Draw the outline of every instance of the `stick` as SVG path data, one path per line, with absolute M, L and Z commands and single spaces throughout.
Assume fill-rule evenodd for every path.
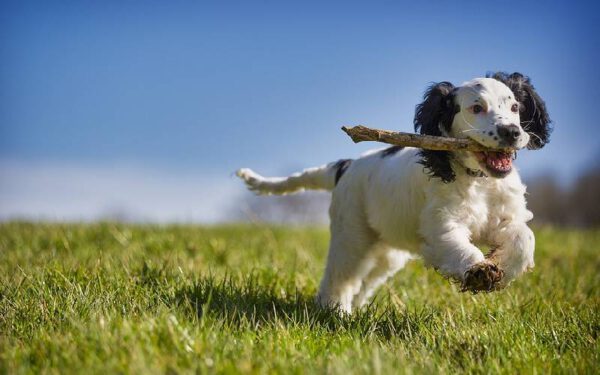
M 352 127 L 343 126 L 342 130 L 348 134 L 355 143 L 366 141 L 374 141 L 407 147 L 414 147 L 431 150 L 450 151 L 490 151 L 490 148 L 484 146 L 470 139 L 463 139 L 406 133 L 375 129 L 370 128 L 360 125 Z

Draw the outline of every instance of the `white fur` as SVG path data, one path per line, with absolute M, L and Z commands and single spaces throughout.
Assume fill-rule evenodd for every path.
M 326 268 L 317 299 L 324 305 L 335 305 L 347 312 L 366 303 L 374 290 L 416 256 L 421 256 L 427 264 L 447 276 L 461 281 L 472 266 L 485 260 L 485 256 L 475 244 L 484 243 L 495 249 L 491 258 L 505 273 L 500 286 L 505 286 L 512 280 L 533 266 L 534 238 L 526 223 L 534 216 L 526 209 L 525 189 L 515 168 L 504 178 L 474 177 L 466 172 L 466 168 L 479 168 L 476 159 L 467 152 L 461 153 L 452 163 L 457 178 L 452 183 L 444 183 L 438 178 L 429 177 L 420 162 L 419 149 L 405 148 L 395 154 L 383 157 L 380 152 L 372 152 L 352 162 L 336 186 L 335 179 L 337 170 L 335 162 L 307 170 L 287 178 L 265 178 L 248 169 L 241 169 L 237 173 L 251 189 L 263 194 L 284 194 L 305 188 L 329 190 L 333 192 L 330 209 L 331 227 L 331 239 Z M 505 117 L 507 122 L 519 124 L 519 115 L 510 111 L 510 90 L 503 84 L 491 79 L 479 79 L 464 84 L 457 93 L 457 100 L 464 109 L 477 98 L 486 102 L 490 109 L 483 116 L 455 115 L 451 135 L 464 138 L 468 136 L 487 146 L 497 145 L 489 133 L 498 116 Z M 517 147 L 526 146 L 529 139 L 525 132 Z

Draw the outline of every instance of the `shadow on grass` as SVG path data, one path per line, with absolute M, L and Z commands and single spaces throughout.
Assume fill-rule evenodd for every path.
M 241 283 L 228 278 L 218 281 L 212 278 L 203 278 L 185 287 L 178 289 L 174 296 L 174 302 L 179 308 L 191 309 L 201 320 L 207 318 L 219 321 L 228 327 L 259 330 L 267 327 L 282 326 L 289 328 L 295 326 L 310 329 L 322 329 L 334 332 L 346 332 L 358 334 L 362 337 L 373 336 L 388 339 L 392 337 L 406 339 L 410 339 L 422 329 L 428 327 L 435 313 L 431 310 L 411 311 L 399 311 L 395 309 L 381 309 L 375 305 L 371 305 L 350 315 L 342 314 L 331 308 L 322 308 L 315 303 L 313 297 L 304 295 L 296 291 L 292 294 L 283 293 L 280 286 L 272 285 L 265 286 L 250 278 Z

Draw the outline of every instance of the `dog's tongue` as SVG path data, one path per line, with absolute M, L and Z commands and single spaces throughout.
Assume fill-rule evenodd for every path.
M 497 170 L 504 171 L 510 170 L 512 166 L 512 156 L 510 153 L 498 152 L 488 152 L 486 156 L 486 164 L 490 167 Z

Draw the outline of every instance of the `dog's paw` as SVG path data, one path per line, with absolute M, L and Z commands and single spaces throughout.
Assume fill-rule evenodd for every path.
M 461 292 L 469 291 L 473 293 L 484 292 L 490 292 L 501 288 L 501 282 L 505 272 L 495 264 L 489 261 L 484 261 L 476 264 L 466 271 L 461 286 Z

